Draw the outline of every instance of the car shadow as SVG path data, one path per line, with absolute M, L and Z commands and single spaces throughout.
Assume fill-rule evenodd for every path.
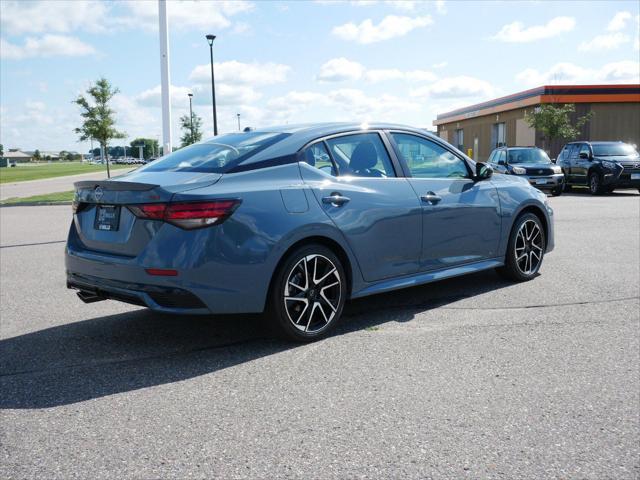
M 600 197 L 636 197 L 640 194 L 636 190 L 630 189 L 625 189 L 621 190 L 617 190 L 613 192 L 606 192 L 596 196 Z M 593 196 L 587 187 L 573 187 L 571 190 L 563 192 L 562 196 L 574 196 L 578 197 L 587 196 Z
M 267 330 L 263 315 L 242 315 L 205 317 L 160 315 L 144 309 L 100 317 L 53 327 L 0 341 L 0 409 L 48 408 L 179 381 L 211 373 L 287 350 L 299 348 L 299 344 L 274 339 Z M 337 336 L 378 326 L 388 322 L 410 322 L 418 314 L 457 301 L 511 285 L 491 270 L 463 277 L 351 301 L 346 306 L 343 320 L 332 335 Z

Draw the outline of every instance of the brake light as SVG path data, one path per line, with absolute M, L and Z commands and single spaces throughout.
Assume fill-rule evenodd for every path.
M 162 220 L 185 229 L 194 229 L 219 224 L 228 218 L 240 204 L 240 200 L 235 199 L 231 200 L 220 200 L 201 202 L 186 202 L 165 204 L 163 203 L 136 205 L 132 205 L 128 207 L 137 217 L 154 220 Z

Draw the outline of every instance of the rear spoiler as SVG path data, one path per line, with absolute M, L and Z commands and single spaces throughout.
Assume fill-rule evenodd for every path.
M 159 186 L 154 184 L 132 182 L 112 181 L 95 181 L 90 180 L 75 182 L 74 186 L 76 190 L 85 189 L 93 189 L 100 187 L 106 191 L 146 191 L 151 190 Z

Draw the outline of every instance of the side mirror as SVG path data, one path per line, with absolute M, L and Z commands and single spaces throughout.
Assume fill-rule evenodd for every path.
M 477 181 L 484 180 L 491 178 L 493 173 L 493 169 L 486 163 L 478 162 L 476 165 L 476 174 L 475 178 Z
M 580 152 L 579 155 L 579 157 L 584 159 L 588 159 L 590 158 L 588 153 L 586 152 Z
M 499 162 L 498 160 L 498 165 L 502 165 L 502 166 L 506 165 L 506 162 L 504 160 L 500 160 Z
M 556 158 L 552 158 L 551 161 L 551 162 L 555 164 L 557 163 L 557 159 Z

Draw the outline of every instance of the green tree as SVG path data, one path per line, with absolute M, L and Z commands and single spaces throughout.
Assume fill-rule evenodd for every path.
M 0 144 L 0 158 L 4 156 L 4 151 L 3 144 Z
M 202 140 L 202 119 L 194 112 L 191 121 L 188 115 L 183 115 L 180 119 L 180 127 L 183 133 L 181 137 L 181 147 L 187 146 Z
M 139 154 L 139 146 L 142 145 L 143 147 L 143 155 L 144 159 L 148 159 L 154 156 L 159 156 L 159 147 L 157 139 L 143 138 L 135 138 L 130 144 L 131 148 L 131 156 L 138 158 Z
M 82 126 L 74 130 L 79 136 L 80 141 L 86 141 L 92 138 L 98 141 L 105 152 L 108 178 L 110 178 L 109 155 L 109 151 L 108 147 L 109 141 L 113 139 L 124 138 L 126 134 L 115 129 L 115 113 L 110 107 L 110 102 L 113 96 L 117 94 L 119 90 L 111 86 L 108 80 L 104 78 L 99 78 L 95 85 L 90 86 L 85 95 L 79 95 L 73 102 L 80 107 L 83 120 Z
M 574 139 L 580 135 L 580 128 L 591 119 L 593 112 L 587 114 L 577 118 L 573 125 L 570 117 L 575 113 L 575 104 L 565 104 L 560 106 L 549 104 L 544 104 L 524 116 L 529 126 L 540 132 L 543 137 L 543 150 L 547 144 L 550 146 L 554 139 L 570 140 Z
M 42 157 L 40 151 L 37 149 L 36 149 L 33 156 L 34 161 L 38 162 L 42 160 Z

